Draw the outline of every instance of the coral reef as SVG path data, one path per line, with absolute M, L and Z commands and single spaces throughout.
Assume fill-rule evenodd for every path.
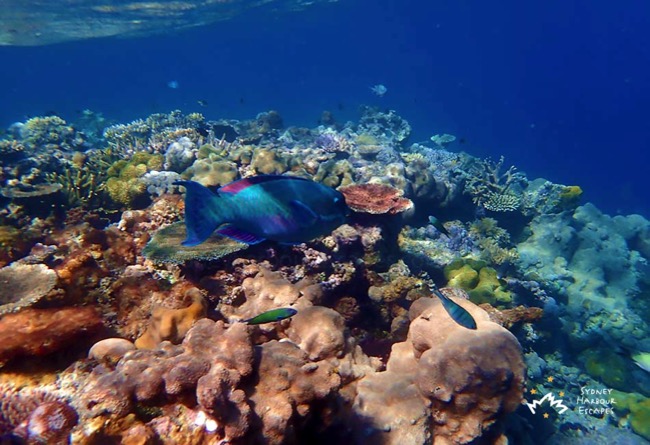
M 202 115 L 173 112 L 103 129 L 106 120 L 89 112 L 72 126 L 53 116 L 16 124 L 0 140 L 0 306 L 0 392 L 0 436 L 30 443 L 192 443 L 273 444 L 322 442 L 365 443 L 585 443 L 604 430 L 620 441 L 647 438 L 650 374 L 634 360 L 650 349 L 647 320 L 650 313 L 650 222 L 638 215 L 608 217 L 590 204 L 581 205 L 582 188 L 528 178 L 511 166 L 445 150 L 452 138 L 441 134 L 430 142 L 406 145 L 411 126 L 394 112 L 363 108 L 360 122 L 338 123 L 326 112 L 317 128 L 286 127 L 277 111 L 261 113 L 252 119 L 207 121 Z M 341 190 L 354 212 L 330 235 L 293 246 L 267 241 L 250 247 L 216 235 L 198 246 L 184 247 L 183 200 L 173 182 L 181 177 L 215 187 L 256 174 L 283 174 L 311 179 Z M 617 389 L 615 414 L 582 415 L 578 396 L 586 388 Z M 457 325 L 429 290 L 434 284 L 451 286 L 442 291 L 474 316 L 476 331 Z M 527 400 L 537 393 L 562 397 L 569 410 L 560 414 L 556 405 L 544 406 L 548 418 L 522 410 L 524 371 L 527 376 Z M 292 318 L 250 326 L 243 321 L 278 307 L 297 310 Z

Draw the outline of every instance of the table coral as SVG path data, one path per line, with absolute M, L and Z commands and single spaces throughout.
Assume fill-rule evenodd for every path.
M 8 314 L 0 318 L 0 366 L 13 358 L 20 356 L 43 356 L 75 345 L 78 340 L 95 332 L 102 327 L 103 323 L 97 312 L 92 307 L 69 307 L 67 308 L 37 309 L 26 309 L 14 314 Z
M 48 295 L 49 292 L 53 290 L 57 283 L 57 274 L 46 266 L 42 264 L 14 264 L 0 269 L 0 316 L 7 313 L 14 312 L 23 308 L 32 306 Z
M 413 207 L 413 202 L 407 198 L 402 197 L 402 193 L 400 190 L 387 185 L 379 184 L 360 184 L 358 185 L 352 185 L 340 188 L 340 191 L 345 197 L 346 202 L 351 209 L 357 212 L 376 214 L 395 214 L 407 211 Z

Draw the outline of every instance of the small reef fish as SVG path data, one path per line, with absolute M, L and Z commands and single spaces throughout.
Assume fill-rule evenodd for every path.
M 380 97 L 382 97 L 388 92 L 387 87 L 382 84 L 378 84 L 371 87 L 370 88 L 373 93 Z
M 250 319 L 243 320 L 241 321 L 250 325 L 255 325 L 267 323 L 280 321 L 289 318 L 293 316 L 297 313 L 297 310 L 292 308 L 279 308 L 264 312 Z
M 172 80 L 168 82 L 167 83 L 168 88 L 172 89 L 176 89 L 179 88 L 180 85 L 179 82 L 175 80 Z
M 639 353 L 632 354 L 631 358 L 635 363 L 638 366 L 646 372 L 650 372 L 650 352 L 637 352 Z
M 451 238 L 450 234 L 444 226 L 440 220 L 433 216 L 428 216 L 428 221 L 440 232 L 445 235 L 449 238 Z
M 465 328 L 474 330 L 477 329 L 476 322 L 469 312 L 465 309 L 446 296 L 434 286 L 431 290 L 440 300 L 444 308 L 454 321 Z
M 203 107 L 207 107 L 208 106 L 208 102 L 205 100 L 200 100 L 202 99 L 198 100 L 197 99 L 197 104 Z
M 305 242 L 330 232 L 343 223 L 350 212 L 343 195 L 338 191 L 319 183 L 304 178 L 274 175 L 261 175 L 235 181 L 220 188 L 215 192 L 194 181 L 178 181 L 173 184 L 186 187 L 185 208 L 186 239 L 182 244 L 186 246 L 195 246 L 205 241 L 215 230 L 219 234 L 246 244 L 256 244 L 267 239 L 287 244 L 296 244 Z

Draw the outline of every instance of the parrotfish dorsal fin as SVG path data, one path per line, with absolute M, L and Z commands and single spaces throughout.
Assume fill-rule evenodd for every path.
M 230 225 L 224 225 L 217 230 L 216 233 L 246 244 L 257 244 L 265 240 L 265 239 L 254 234 L 240 230 Z
M 267 182 L 282 180 L 297 180 L 310 181 L 300 177 L 277 175 L 258 175 L 234 181 L 221 187 L 218 191 L 219 193 L 236 194 L 250 186 Z

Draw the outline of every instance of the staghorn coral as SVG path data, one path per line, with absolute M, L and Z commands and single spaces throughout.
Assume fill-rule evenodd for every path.
M 382 184 L 361 184 L 359 185 L 352 185 L 340 188 L 339 190 L 344 196 L 349 207 L 354 211 L 375 214 L 395 214 L 403 212 L 413 208 L 412 200 L 402 197 L 402 192 L 398 189 Z
M 466 192 L 470 194 L 475 204 L 491 211 L 498 212 L 514 211 L 519 208 L 522 200 L 522 187 L 527 184 L 527 180 L 524 174 L 517 172 L 514 166 L 509 167 L 503 174 L 501 171 L 504 161 L 503 155 L 496 163 L 490 160 L 477 161 L 470 168 L 466 182 Z
M 66 121 L 57 116 L 47 116 L 43 117 L 35 117 L 28 120 L 20 127 L 20 135 L 23 143 L 32 150 L 42 147 L 51 148 L 55 148 L 61 150 L 72 150 L 83 145 L 83 140 L 73 127 L 69 126 Z
M 205 118 L 199 113 L 191 113 L 185 116 L 177 109 L 168 114 L 160 113 L 151 115 L 144 120 L 140 119 L 127 124 L 114 125 L 106 128 L 103 135 L 108 144 L 123 158 L 128 158 L 137 152 L 143 151 L 151 153 L 159 153 L 168 148 L 170 144 L 183 137 L 194 143 L 202 143 L 201 133 L 206 131 Z
M 481 248 L 481 256 L 486 262 L 498 265 L 506 263 L 512 263 L 518 259 L 518 252 L 511 244 L 509 232 L 499 226 L 497 221 L 492 218 L 482 218 L 471 223 L 469 231 L 471 235 L 477 239 L 478 246 Z
M 55 287 L 57 283 L 57 274 L 46 266 L 42 264 L 36 264 L 32 265 L 24 264 L 14 264 L 0 269 L 0 316 L 32 306 L 47 296 Z

